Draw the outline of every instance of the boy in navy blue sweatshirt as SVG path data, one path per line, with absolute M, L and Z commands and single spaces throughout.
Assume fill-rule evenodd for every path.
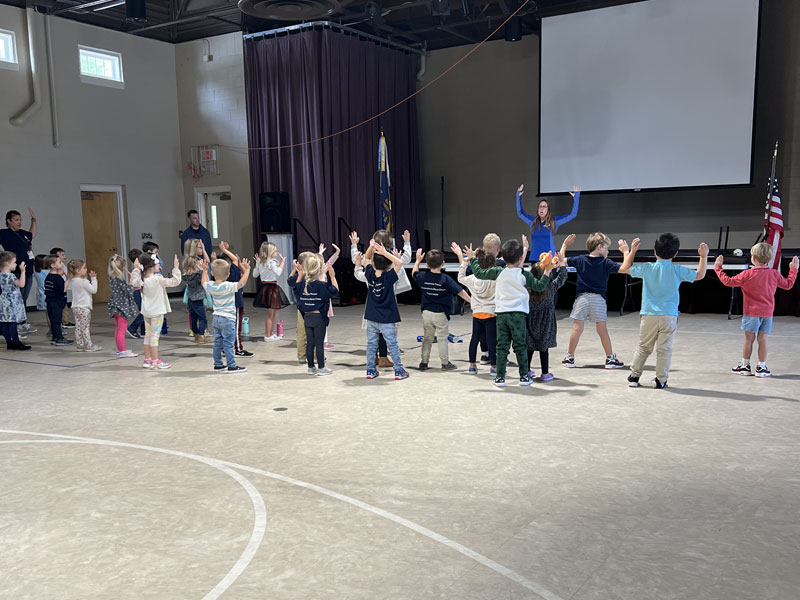
M 44 267 L 50 270 L 45 279 L 44 286 L 46 306 L 51 328 L 51 344 L 57 346 L 64 346 L 71 345 L 72 341 L 65 339 L 63 335 L 62 324 L 62 313 L 67 304 L 66 285 L 62 275 L 64 268 L 62 259 L 54 255 L 44 258 Z
M 447 274 L 442 273 L 444 257 L 440 250 L 433 249 L 424 254 L 420 248 L 416 254 L 416 261 L 412 270 L 412 276 L 421 289 L 421 305 L 424 335 L 422 343 L 420 370 L 427 370 L 432 346 L 435 337 L 437 338 L 442 370 L 449 371 L 458 368 L 449 361 L 448 350 L 449 323 L 453 302 L 453 296 L 459 296 L 467 302 L 471 301 L 470 296 Z M 419 267 L 424 256 L 430 271 L 420 272 Z

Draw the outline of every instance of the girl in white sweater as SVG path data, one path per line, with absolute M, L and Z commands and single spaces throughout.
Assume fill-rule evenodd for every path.
M 67 285 L 72 292 L 72 307 L 76 322 L 75 333 L 76 349 L 80 351 L 93 352 L 101 350 L 101 347 L 92 343 L 90 329 L 93 301 L 92 297 L 97 291 L 98 287 L 97 275 L 95 271 L 88 272 L 89 279 L 87 281 L 87 266 L 83 260 L 72 259 L 67 264 L 68 280 Z
M 178 286 L 181 282 L 180 264 L 177 255 L 174 256 L 174 266 L 170 278 L 155 276 L 160 269 L 159 265 L 144 253 L 135 263 L 131 278 L 131 286 L 136 287 L 141 287 L 142 299 L 141 313 L 144 319 L 145 327 L 144 349 L 145 359 L 142 366 L 148 369 L 168 369 L 172 364 L 161 361 L 158 356 L 158 344 L 165 316 L 171 309 L 166 288 Z

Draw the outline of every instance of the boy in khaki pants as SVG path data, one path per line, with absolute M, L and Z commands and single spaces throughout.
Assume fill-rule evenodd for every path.
M 656 241 L 654 249 L 657 261 L 633 264 L 629 269 L 620 269 L 620 273 L 629 272 L 632 277 L 643 279 L 642 304 L 640 315 L 640 339 L 631 368 L 631 373 L 627 379 L 629 387 L 639 387 L 639 381 L 646 361 L 655 348 L 657 355 L 656 376 L 652 381 L 652 387 L 662 389 L 667 387 L 672 350 L 672 343 L 677 329 L 679 297 L 679 287 L 682 282 L 698 281 L 704 278 L 707 267 L 708 245 L 702 242 L 698 248 L 699 260 L 697 271 L 672 263 L 673 258 L 678 254 L 680 246 L 679 238 L 671 233 L 662 233 Z M 633 256 L 638 249 L 639 240 L 635 239 L 630 250 Z

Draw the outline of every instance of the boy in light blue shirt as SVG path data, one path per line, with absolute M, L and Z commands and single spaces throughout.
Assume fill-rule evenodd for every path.
M 213 355 L 215 372 L 238 373 L 246 372 L 247 368 L 237 366 L 235 361 L 234 344 L 237 326 L 237 312 L 235 304 L 235 297 L 238 290 L 244 287 L 250 274 L 250 265 L 247 259 L 240 259 L 240 266 L 242 273 L 241 279 L 236 282 L 227 281 L 230 271 L 230 265 L 226 260 L 216 259 L 211 264 L 211 272 L 214 278 L 214 282 L 208 281 L 208 263 L 203 264 L 202 279 L 202 285 L 211 297 L 214 309 L 212 320 L 212 329 L 214 337 Z M 222 359 L 224 350 L 227 365 L 223 365 Z
M 662 233 L 656 241 L 654 249 L 657 260 L 653 262 L 632 264 L 628 270 L 620 269 L 620 272 L 629 272 L 632 277 L 641 278 L 643 282 L 640 316 L 640 338 L 628 379 L 628 386 L 637 388 L 646 361 L 655 347 L 657 355 L 656 376 L 652 381 L 652 386 L 657 389 L 662 389 L 667 387 L 672 350 L 672 344 L 677 328 L 680 283 L 698 281 L 704 278 L 707 267 L 708 245 L 702 242 L 698 248 L 699 260 L 697 271 L 672 262 L 680 247 L 679 238 L 671 233 Z M 635 239 L 632 245 L 631 254 L 635 254 L 639 246 L 639 240 Z

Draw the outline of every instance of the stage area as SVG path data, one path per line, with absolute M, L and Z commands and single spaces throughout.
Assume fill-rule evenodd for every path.
M 375 382 L 364 379 L 363 305 L 337 309 L 330 328 L 329 377 L 309 377 L 295 358 L 293 308 L 282 311 L 287 333 L 284 341 L 246 343 L 256 357 L 239 360 L 250 372 L 238 376 L 211 373 L 211 346 L 198 347 L 186 336 L 187 318 L 183 305 L 175 302 L 161 356 L 174 366 L 164 372 L 143 371 L 140 359 L 115 359 L 111 324 L 104 305 L 95 306 L 92 336 L 103 352 L 83 353 L 48 345 L 43 313 L 30 313 L 39 331 L 27 339 L 35 348 L 27 353 L 0 352 L 4 382 L 0 424 L 0 597 L 79 599 L 420 599 L 796 600 L 800 586 L 797 558 L 800 547 L 800 466 L 799 319 L 777 316 L 770 342 L 771 380 L 729 374 L 741 351 L 740 323 L 723 315 L 681 316 L 668 390 L 628 389 L 625 370 L 604 371 L 600 343 L 588 326 L 571 371 L 560 366 L 571 322 L 559 321 L 559 348 L 552 350 L 554 382 L 494 389 L 485 366 L 477 377 L 465 373 L 471 316 L 453 317 L 451 332 L 465 335 L 465 343 L 449 345 L 458 372 L 440 373 L 435 347 L 430 372 L 419 372 L 420 308 L 403 306 L 400 340 L 411 379 L 395 383 L 388 369 Z M 629 364 L 638 336 L 638 313 L 610 317 L 609 327 L 617 355 Z M 247 308 L 253 332 L 263 331 L 263 313 Z M 129 339 L 129 348 L 141 352 L 141 341 Z

